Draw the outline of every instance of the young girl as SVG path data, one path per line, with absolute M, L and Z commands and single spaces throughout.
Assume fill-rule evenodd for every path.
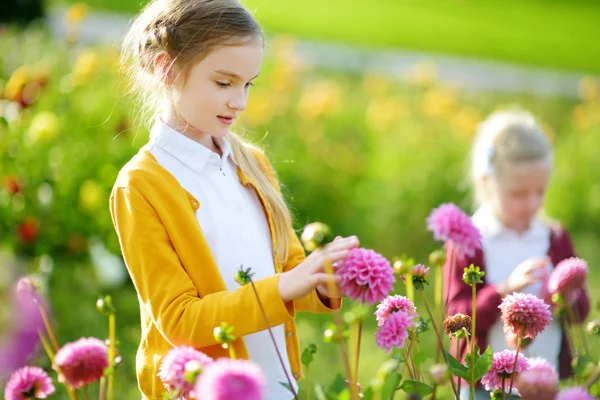
M 144 399 L 161 399 L 164 388 L 156 374 L 162 358 L 172 346 L 190 345 L 215 358 L 229 355 L 215 340 L 212 330 L 224 321 L 233 327 L 237 340 L 232 344 L 238 358 L 251 358 L 261 367 L 269 382 L 267 400 L 285 400 L 294 397 L 279 383 L 287 381 L 269 336 L 258 302 L 250 285 L 240 287 L 233 279 L 240 266 L 253 268 L 256 287 L 289 375 L 298 380 L 302 375 L 294 316 L 297 311 L 328 312 L 340 308 L 340 299 L 330 297 L 326 287 L 328 276 L 322 271 L 325 260 L 335 262 L 345 258 L 349 250 L 359 245 L 357 237 L 338 238 L 324 249 L 313 253 L 307 258 L 292 228 L 291 219 L 272 167 L 263 153 L 231 132 L 230 127 L 246 106 L 249 90 L 260 71 L 264 44 L 261 29 L 251 14 L 235 0 L 154 0 L 135 20 L 124 42 L 124 56 L 132 71 L 134 86 L 142 92 L 143 101 L 154 106 L 157 114 L 148 143 L 120 171 L 110 199 L 111 213 L 126 264 L 139 297 L 142 329 L 142 336 L 136 359 L 138 382 Z
M 471 219 L 482 234 L 482 248 L 472 257 L 460 258 L 451 273 L 450 262 L 454 249 L 449 248 L 445 270 L 447 284 L 445 297 L 448 302 L 448 315 L 459 313 L 471 315 L 471 288 L 462 281 L 463 269 L 471 264 L 478 266 L 486 273 L 481 284 L 477 286 L 477 331 L 473 334 L 477 345 L 484 350 L 489 344 L 493 352 L 514 348 L 516 341 L 504 333 L 498 306 L 506 295 L 515 292 L 529 293 L 541 297 L 542 285 L 552 268 L 564 259 L 576 256 L 567 230 L 556 223 L 546 221 L 540 215 L 553 166 L 553 152 L 545 134 L 530 114 L 522 111 L 502 111 L 493 114 L 481 124 L 473 147 L 472 162 L 472 175 L 476 198 L 480 206 Z M 552 323 L 522 351 L 527 357 L 543 357 L 555 366 L 561 377 L 566 377 L 571 373 L 569 347 L 559 322 L 555 317 Z M 589 312 L 589 298 L 584 290 L 574 303 L 578 315 L 583 321 Z M 481 390 L 478 396 L 489 399 L 489 395 Z M 464 345 L 461 354 L 466 354 Z

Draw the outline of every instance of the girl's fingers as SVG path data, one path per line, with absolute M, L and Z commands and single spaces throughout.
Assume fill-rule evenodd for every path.
M 357 247 L 359 244 L 359 239 L 355 236 L 350 236 L 352 237 L 342 238 L 334 241 L 325 246 L 324 250 L 325 252 L 338 251 L 342 249 L 351 249 Z

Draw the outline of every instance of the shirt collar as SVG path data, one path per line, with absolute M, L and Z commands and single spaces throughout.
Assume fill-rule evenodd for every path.
M 532 219 L 529 229 L 521 234 L 518 234 L 514 231 L 504 226 L 498 219 L 493 209 L 488 205 L 482 205 L 477 209 L 472 218 L 474 224 L 480 231 L 483 236 L 496 237 L 503 235 L 513 235 L 518 236 L 523 239 L 534 239 L 547 237 L 550 229 L 537 216 Z
M 150 145 L 158 146 L 167 152 L 197 173 L 201 173 L 208 167 L 215 166 L 213 167 L 222 168 L 229 158 L 235 163 L 235 160 L 230 145 L 225 137 L 213 137 L 213 139 L 222 152 L 222 157 L 204 146 L 174 129 L 162 121 L 158 116 L 150 132 Z

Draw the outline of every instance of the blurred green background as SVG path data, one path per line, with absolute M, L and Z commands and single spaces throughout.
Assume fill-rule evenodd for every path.
M 600 144 L 600 104 L 598 80 L 592 76 L 579 81 L 579 98 L 498 93 L 467 90 L 438 82 L 436 65 L 418 62 L 406 82 L 369 70 L 352 73 L 309 66 L 294 50 L 302 39 L 338 41 L 370 48 L 396 47 L 508 61 L 592 73 L 600 72 L 600 24 L 600 3 L 593 1 L 496 1 L 484 2 L 423 0 L 418 2 L 382 0 L 377 2 L 257 1 L 247 1 L 269 34 L 269 53 L 245 113 L 237 128 L 265 148 L 279 175 L 296 218 L 297 229 L 312 221 L 326 222 L 340 235 L 358 234 L 364 247 L 373 248 L 389 258 L 407 253 L 421 263 L 436 246 L 424 224 L 431 209 L 443 202 L 455 202 L 469 212 L 473 211 L 467 173 L 469 148 L 476 125 L 491 111 L 513 105 L 529 109 L 538 117 L 555 146 L 557 162 L 545 209 L 571 231 L 579 254 L 590 262 L 590 288 L 600 283 L 598 229 L 600 222 L 600 164 L 596 155 Z M 125 361 L 118 374 L 118 398 L 136 398 L 134 355 L 140 336 L 137 296 L 120 263 L 118 242 L 108 212 L 108 197 L 119 168 L 147 141 L 147 131 L 134 104 L 126 97 L 125 85 L 118 71 L 118 47 L 106 45 L 92 45 L 54 37 L 37 24 L 24 30 L 10 26 L 0 29 L 0 240 L 3 261 L 45 277 L 57 332 L 62 343 L 84 336 L 106 337 L 107 320 L 94 309 L 97 296 L 112 294 L 117 311 L 119 349 Z M 332 321 L 330 316 L 298 315 L 302 347 L 313 341 L 321 346 L 311 372 L 314 381 L 329 383 L 340 365 L 336 345 L 322 343 L 322 330 Z M 367 321 L 361 360 L 361 381 L 371 380 L 385 355 L 372 340 L 376 321 Z M 140 6 L 138 1 L 93 0 L 88 3 L 105 11 L 133 12 Z M 77 5 L 67 23 L 72 29 L 85 21 L 85 9 Z M 427 355 L 433 353 L 433 334 L 427 333 L 421 347 Z M 597 292 L 591 291 L 594 306 L 600 298 Z M 397 292 L 404 294 L 403 284 L 397 284 Z M 53 0 L 47 7 L 62 6 Z M 591 319 L 599 315 L 595 305 Z

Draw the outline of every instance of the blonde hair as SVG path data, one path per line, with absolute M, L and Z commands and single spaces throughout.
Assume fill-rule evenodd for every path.
M 123 42 L 121 62 L 130 81 L 130 92 L 137 96 L 143 115 L 149 117 L 157 112 L 165 99 L 172 95 L 171 88 L 165 83 L 164 74 L 155 70 L 154 59 L 160 53 L 165 51 L 173 62 L 169 67 L 174 69 L 178 77 L 186 78 L 190 69 L 213 51 L 221 47 L 244 45 L 263 38 L 262 30 L 252 14 L 236 0 L 154 0 L 146 6 L 135 19 Z M 292 223 L 290 213 L 276 181 L 271 181 L 266 173 L 262 169 L 255 154 L 258 149 L 231 131 L 227 138 L 238 166 L 255 184 L 264 197 L 273 217 L 276 244 L 275 251 L 276 261 L 283 264 L 287 259 Z
M 546 135 L 531 113 L 521 110 L 506 110 L 493 113 L 479 125 L 472 150 L 471 165 L 471 177 L 473 184 L 476 205 L 480 205 L 486 201 L 486 194 L 481 183 L 483 177 L 499 174 L 508 166 L 541 161 L 546 161 L 551 165 L 553 161 L 553 153 L 551 145 Z

